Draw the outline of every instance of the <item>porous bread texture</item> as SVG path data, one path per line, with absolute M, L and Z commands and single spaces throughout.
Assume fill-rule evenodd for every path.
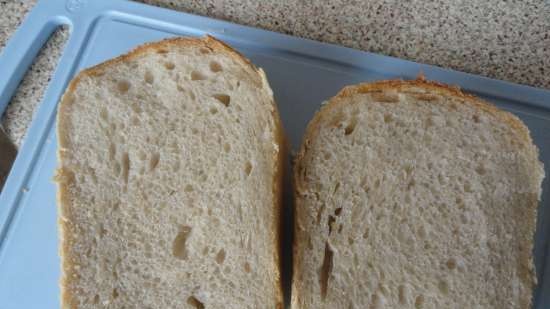
M 320 308 L 522 308 L 529 309 L 535 280 L 532 252 L 537 208 L 544 172 L 528 130 L 518 118 L 476 98 L 462 93 L 457 89 L 419 79 L 414 81 L 385 81 L 346 87 L 317 113 L 309 125 L 300 151 L 296 158 L 294 179 L 296 184 L 294 267 L 292 298 L 292 309 Z
M 59 205 L 60 253 L 62 259 L 61 302 L 64 308 L 280 308 L 282 303 L 279 264 L 279 223 L 282 149 L 280 120 L 271 90 L 263 73 L 235 51 L 210 36 L 202 39 L 176 38 L 142 46 L 125 55 L 81 72 L 71 83 L 60 104 L 58 113 L 59 167 L 57 176 Z

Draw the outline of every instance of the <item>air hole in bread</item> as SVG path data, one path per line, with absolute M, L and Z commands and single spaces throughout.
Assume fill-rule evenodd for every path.
M 231 145 L 229 143 L 225 143 L 223 146 L 224 151 L 227 153 L 229 153 L 231 149 Z
M 212 51 L 211 50 L 205 47 L 201 47 L 199 50 L 201 54 L 208 54 Z
M 154 80 L 154 76 L 151 71 L 146 71 L 144 75 L 144 79 L 146 83 L 151 84 L 153 84 Z
M 121 167 L 120 163 L 115 161 L 114 164 L 113 168 L 114 174 L 118 176 L 118 174 L 119 176 L 121 171 Z
M 106 230 L 104 227 L 105 226 L 101 223 L 99 226 L 98 233 L 100 238 L 103 238 L 106 234 L 107 231 Z
M 160 161 L 160 153 L 156 152 L 154 152 L 151 156 L 149 163 L 149 170 L 151 171 L 155 169 L 158 165 Z
M 221 65 L 217 62 L 216 61 L 212 61 L 209 63 L 209 67 L 211 71 L 215 73 L 223 71 L 223 69 Z
M 384 118 L 383 118 L 385 123 L 389 123 L 393 121 L 393 116 L 390 114 L 384 114 Z
M 116 123 L 110 123 L 109 128 L 108 130 L 111 135 L 115 133 L 116 129 Z
M 179 92 L 185 92 L 184 88 L 182 86 L 178 85 L 176 87 Z
M 229 95 L 225 94 L 214 94 L 213 97 L 225 106 L 228 107 L 230 103 L 230 99 L 231 99 Z
M 328 242 L 326 242 L 325 247 L 324 256 L 322 264 L 319 270 L 319 280 L 321 292 L 321 297 L 324 301 L 327 294 L 330 274 L 331 274 L 333 266 L 333 252 Z
M 425 127 L 428 128 L 432 127 L 435 123 L 432 117 L 428 117 L 426 121 L 425 122 Z
M 184 191 L 185 192 L 192 192 L 193 190 L 193 186 L 189 184 L 187 184 L 186 186 L 185 184 Z
M 167 70 L 173 70 L 175 68 L 175 64 L 172 62 L 166 62 L 165 61 L 164 66 Z
M 475 169 L 478 174 L 482 175 L 486 174 L 486 169 L 484 165 L 482 164 L 481 164 Z
M 124 153 L 123 153 L 121 161 L 122 167 L 122 178 L 127 185 L 128 181 L 130 166 L 130 161 L 129 156 L 127 152 L 126 152 Z
M 225 260 L 226 254 L 224 249 L 220 249 L 216 255 L 215 259 L 217 264 L 223 264 L 223 263 Z
M 168 50 L 164 49 L 157 49 L 156 52 L 158 54 L 167 54 L 168 52 Z
M 467 181 L 465 181 L 463 185 L 464 192 L 470 193 L 471 191 L 472 193 L 472 188 L 470 183 Z
M 90 256 L 91 258 L 92 252 L 92 248 L 90 247 L 89 246 L 86 250 L 85 256 L 89 258 Z
M 415 308 L 418 309 L 423 308 L 425 300 L 424 296 L 422 295 L 418 295 L 415 300 Z
M 201 172 L 200 170 L 198 174 L 199 180 L 199 181 L 204 182 L 208 179 L 208 175 L 203 171 L 205 170 L 201 170 Z
M 93 304 L 99 304 L 100 300 L 100 296 L 97 294 L 95 294 L 91 302 Z
M 202 253 L 205 257 L 207 255 L 209 251 L 209 247 L 207 246 L 206 245 L 203 249 Z
M 194 81 L 203 80 L 207 79 L 206 75 L 198 71 L 195 70 L 191 72 L 191 80 Z
M 345 135 L 349 135 L 353 133 L 357 124 L 357 119 L 356 117 L 352 117 L 349 122 L 347 126 L 345 127 L 344 132 Z
M 115 287 L 112 291 L 112 298 L 115 299 L 119 297 L 118 289 L 116 288 Z
M 218 113 L 218 109 L 214 107 L 211 107 L 209 110 L 212 115 L 216 114 Z
M 172 251 L 173 256 L 177 258 L 182 260 L 186 260 L 188 256 L 187 248 L 186 247 L 186 243 L 191 233 L 192 229 L 191 227 L 187 226 L 181 226 L 173 242 Z
M 195 297 L 193 296 L 189 296 L 187 300 L 187 304 L 191 305 L 192 306 L 196 309 L 203 309 L 205 308 L 204 304 Z
M 325 207 L 326 209 L 326 204 L 324 203 L 322 203 L 317 214 L 317 221 L 316 219 L 317 224 L 320 224 Z
M 455 258 L 450 258 L 446 261 L 446 265 L 449 270 L 454 270 L 457 266 L 457 262 Z
M 340 216 L 340 215 L 342 211 L 342 207 L 339 207 L 335 209 L 334 213 L 336 216 Z
M 244 270 L 246 273 L 250 273 L 251 271 L 251 267 L 249 263 L 247 262 L 245 262 L 244 265 Z
M 415 178 L 411 179 L 410 179 L 407 185 L 407 190 L 411 190 L 415 185 L 416 183 L 414 179 Z
M 106 121 L 108 121 L 108 112 L 106 108 L 104 107 L 102 108 L 101 109 L 99 115 L 101 120 Z
M 441 185 L 445 185 L 446 183 L 445 178 L 442 176 L 444 175 L 438 174 L 437 179 L 439 184 Z
M 369 237 L 369 228 L 367 227 L 364 232 L 363 234 L 363 238 L 366 239 Z
M 117 88 L 120 93 L 124 93 L 128 92 L 129 89 L 131 85 L 128 81 L 122 80 L 117 83 Z
M 190 90 L 189 95 L 190 98 L 193 102 L 196 98 L 195 94 L 191 91 Z
M 332 232 L 334 223 L 335 223 L 335 217 L 331 215 L 329 215 L 328 218 L 329 236 Z
M 245 175 L 248 176 L 251 174 L 253 167 L 251 162 L 249 161 L 248 160 L 245 164 L 244 169 Z
M 109 153 L 109 158 L 112 162 L 114 160 L 116 153 L 116 147 L 115 143 L 113 143 L 111 142 L 109 146 L 108 155 Z

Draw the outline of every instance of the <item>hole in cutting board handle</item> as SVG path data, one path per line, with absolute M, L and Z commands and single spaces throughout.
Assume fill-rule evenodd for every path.
M 6 108 L 2 114 L 1 123 L 7 138 L 12 145 L 8 144 L 4 147 L 10 147 L 10 151 L 3 151 L 0 155 L 0 192 L 9 173 L 12 164 L 15 159 L 18 149 L 22 144 L 33 117 L 34 112 L 41 101 L 62 53 L 66 44 L 69 34 L 69 30 L 67 26 L 61 25 L 54 29 L 28 68 L 12 96 Z M 0 143 L 5 142 L 9 141 L 0 141 Z

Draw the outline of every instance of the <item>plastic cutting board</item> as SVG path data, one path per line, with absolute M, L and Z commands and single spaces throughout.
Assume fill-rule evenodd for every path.
M 229 43 L 265 70 L 274 91 L 285 127 L 293 147 L 297 148 L 306 125 L 322 102 L 334 95 L 342 86 L 363 81 L 393 78 L 413 79 L 421 71 L 430 79 L 461 86 L 465 91 L 476 94 L 517 115 L 527 124 L 538 147 L 548 176 L 550 165 L 550 91 L 490 79 L 431 66 L 317 42 L 126 1 L 42 0 L 33 9 L 8 43 L 0 57 L 0 113 L 4 110 L 20 80 L 41 47 L 55 29 L 61 25 L 69 25 L 71 33 L 51 82 L 39 107 L 0 198 L 0 309 L 39 308 L 59 308 L 59 295 L 58 280 L 60 274 L 57 241 L 55 189 L 52 179 L 56 165 L 55 117 L 58 100 L 72 76 L 80 70 L 125 52 L 142 43 L 173 36 L 200 36 L 208 33 Z M 550 236 L 549 181 L 545 180 L 537 224 L 536 244 L 534 252 L 539 284 L 533 296 L 536 309 L 550 309 L 550 255 L 548 245 Z

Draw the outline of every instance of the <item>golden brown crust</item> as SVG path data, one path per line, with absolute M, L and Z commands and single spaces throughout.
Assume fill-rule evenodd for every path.
M 275 225 L 277 228 L 275 235 L 274 243 L 277 245 L 275 258 L 277 267 L 279 268 L 278 276 L 275 283 L 275 289 L 278 295 L 277 307 L 283 308 L 283 289 L 281 277 L 281 263 L 282 259 L 281 236 L 281 218 L 283 203 L 282 197 L 283 191 L 283 184 L 285 169 L 284 163 L 288 153 L 288 145 L 284 131 L 276 104 L 273 98 L 272 99 L 273 108 L 272 116 L 275 122 L 275 130 L 274 134 L 276 143 L 278 148 L 278 152 L 274 156 L 275 171 L 273 181 L 273 204 L 275 208 L 276 220 Z
M 211 36 L 207 35 L 202 38 L 177 37 L 167 39 L 157 42 L 149 43 L 139 46 L 127 53 L 81 71 L 69 84 L 60 102 L 58 109 L 58 124 L 57 128 L 58 142 L 58 161 L 63 162 L 63 153 L 68 145 L 67 137 L 62 128 L 66 125 L 63 116 L 72 102 L 72 95 L 83 77 L 90 77 L 101 76 L 106 68 L 122 63 L 131 61 L 152 52 L 161 53 L 167 53 L 167 49 L 175 45 L 182 47 L 195 47 L 204 48 L 208 52 L 224 53 L 237 62 L 240 62 L 257 73 L 264 82 L 263 85 L 271 97 L 272 107 L 272 116 L 275 122 L 274 143 L 279 147 L 278 151 L 274 156 L 275 167 L 273 192 L 274 196 L 273 205 L 275 207 L 276 219 L 275 225 L 278 229 L 280 225 L 280 214 L 282 210 L 282 201 L 281 197 L 284 167 L 284 159 L 286 155 L 286 142 L 277 107 L 263 71 L 257 68 L 245 57 L 225 43 Z M 57 197 L 58 211 L 60 215 L 58 222 L 60 233 L 60 255 L 62 262 L 62 269 L 64 273 L 71 267 L 71 263 L 64 254 L 69 250 L 68 246 L 69 242 L 63 237 L 71 237 L 67 232 L 69 228 L 63 217 L 67 210 L 62 207 L 70 198 L 68 189 L 71 185 L 71 181 L 65 175 L 62 169 L 58 169 L 56 179 L 64 179 L 57 182 Z M 282 282 L 280 276 L 281 249 L 277 246 L 274 261 L 277 275 L 274 281 L 277 294 L 276 304 L 281 307 L 283 302 Z M 60 282 L 61 288 L 61 303 L 67 308 L 75 308 L 76 304 L 71 295 L 71 291 L 67 291 L 66 279 L 63 275 Z M 274 232 L 275 245 L 280 243 L 280 228 Z
M 76 86 L 84 76 L 100 76 L 104 73 L 104 69 L 120 63 L 122 63 L 134 60 L 150 52 L 164 53 L 167 52 L 166 48 L 176 45 L 190 47 L 192 46 L 205 48 L 211 52 L 218 52 L 227 54 L 236 61 L 242 62 L 252 69 L 258 72 L 258 69 L 245 57 L 225 43 L 207 34 L 204 38 L 178 37 L 170 38 L 155 42 L 143 44 L 137 47 L 125 54 L 116 57 L 81 71 L 72 79 L 67 88 L 65 93 L 68 94 L 73 92 Z
M 118 63 L 128 62 L 137 58 L 150 52 L 162 53 L 166 53 L 168 48 L 175 45 L 177 46 L 194 47 L 204 48 L 212 52 L 226 53 L 235 60 L 242 62 L 251 68 L 257 71 L 258 69 L 245 57 L 225 43 L 207 34 L 204 38 L 179 37 L 169 38 L 156 42 L 143 44 L 125 54 L 106 61 L 102 63 L 84 70 L 79 73 L 77 77 L 83 75 L 97 76 L 102 74 L 104 69 Z
M 283 204 L 282 196 L 283 192 L 283 184 L 285 169 L 284 163 L 288 153 L 287 150 L 288 149 L 284 132 L 277 110 L 275 108 L 275 113 L 274 117 L 276 120 L 276 143 L 278 144 L 279 150 L 275 157 L 275 165 L 276 165 L 273 184 L 274 184 L 273 192 L 274 198 L 274 204 L 276 208 L 275 212 L 277 216 L 275 225 L 277 228 L 275 239 L 275 244 L 277 244 L 276 253 L 276 264 L 279 268 L 279 276 L 276 280 L 276 284 L 275 288 L 279 297 L 277 306 L 283 307 L 283 289 L 281 277 L 282 246 L 281 239 L 281 231 L 282 221 L 281 219 Z
M 472 95 L 462 92 L 459 87 L 455 87 L 432 81 L 427 81 L 422 75 L 415 80 L 386 80 L 369 83 L 362 83 L 355 85 L 345 87 L 323 107 L 318 111 L 308 125 L 302 144 L 300 151 L 296 157 L 296 162 L 301 161 L 311 140 L 315 139 L 318 130 L 322 121 L 341 105 L 348 103 L 344 100 L 359 94 L 363 94 L 390 91 L 401 91 L 415 88 L 427 91 L 427 94 L 432 94 L 461 99 L 463 103 L 469 105 L 495 117 L 504 123 L 506 123 L 518 133 L 523 141 L 527 143 L 532 143 L 532 141 L 527 128 L 518 118 L 510 113 L 499 109 L 493 105 L 482 100 Z M 294 177 L 298 191 L 301 187 L 298 176 L 296 168 Z M 426 97 L 423 101 L 430 102 L 435 101 Z M 392 103 L 387 101 L 381 100 L 385 103 Z
M 400 91 L 409 88 L 421 88 L 443 96 L 452 97 L 462 99 L 465 104 L 469 104 L 483 111 L 493 115 L 504 122 L 510 125 L 512 128 L 525 131 L 525 125 L 516 117 L 509 113 L 505 112 L 473 95 L 462 92 L 458 86 L 451 86 L 434 81 L 428 81 L 421 77 L 414 80 L 388 80 L 371 83 L 364 83 L 353 86 L 349 86 L 344 88 L 336 95 L 335 99 L 340 99 L 352 96 L 356 94 L 365 93 L 388 90 L 395 90 Z

